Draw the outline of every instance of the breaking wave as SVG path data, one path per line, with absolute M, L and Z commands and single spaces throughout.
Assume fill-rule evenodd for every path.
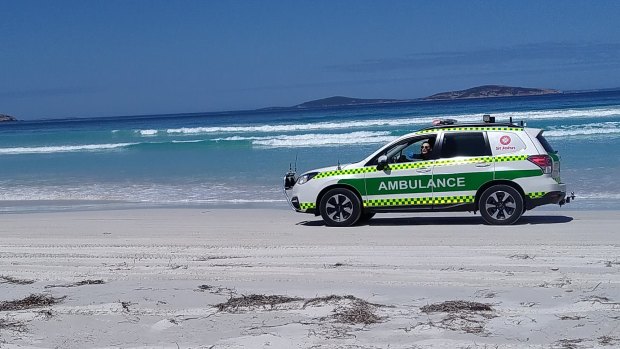
M 101 151 L 122 148 L 138 144 L 139 143 L 116 143 L 114 144 L 99 144 L 77 145 L 48 146 L 34 147 L 22 147 L 4 148 L 0 148 L 0 154 L 34 154 L 57 153 L 69 152 L 90 151 Z
M 611 121 L 609 122 L 591 123 L 579 125 L 562 126 L 556 127 L 544 132 L 545 137 L 569 137 L 574 136 L 597 135 L 620 135 L 620 122 L 615 122 Z
M 0 182 L 0 201 L 109 201 L 143 203 L 176 204 L 190 204 L 211 203 L 215 204 L 256 203 L 285 202 L 277 186 L 271 187 L 263 185 L 249 185 L 242 188 L 229 183 L 203 183 L 196 185 L 149 183 L 103 183 L 42 185 L 10 185 Z
M 236 136 L 214 139 L 214 141 L 251 141 L 252 145 L 259 146 L 276 148 L 281 147 L 311 147 L 358 144 L 368 144 L 383 143 L 391 141 L 397 138 L 397 136 L 392 136 L 390 132 L 386 131 L 378 131 L 374 132 L 368 131 L 360 131 L 358 132 L 331 134 L 315 134 L 317 133 L 294 135 L 281 135 L 265 137 L 246 137 Z
M 426 125 L 431 125 L 432 121 L 439 118 L 450 118 L 462 122 L 476 122 L 481 120 L 481 114 L 454 114 L 450 115 L 441 115 L 418 117 L 414 116 L 383 119 L 354 120 L 334 122 L 322 122 L 287 124 L 250 125 L 242 126 L 187 127 L 173 128 L 159 131 L 170 135 L 178 134 L 185 135 L 224 133 L 259 133 L 313 131 L 359 128 L 416 126 L 415 128 Z M 591 118 L 620 116 L 620 105 L 602 108 L 549 110 L 491 113 L 499 121 L 508 120 L 511 116 L 514 121 L 523 120 L 535 120 L 577 118 Z M 140 134 L 147 135 L 159 132 L 155 130 L 139 130 Z
M 143 136 L 153 136 L 157 134 L 158 132 L 158 130 L 151 129 L 147 129 L 145 130 L 139 130 L 138 132 Z

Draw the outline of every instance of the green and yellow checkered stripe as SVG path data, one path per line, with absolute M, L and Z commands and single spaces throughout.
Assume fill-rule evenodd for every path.
M 400 163 L 394 164 L 390 164 L 389 167 L 390 170 L 401 170 L 419 168 L 433 166 L 433 161 L 417 161 L 419 162 Z M 373 172 L 378 171 L 373 167 L 369 167 L 374 170 Z M 367 171 L 370 172 L 372 171 Z
M 535 199 L 543 197 L 546 193 L 547 192 L 532 192 L 527 194 L 527 196 L 531 199 Z
M 473 203 L 475 200 L 475 196 L 451 196 L 449 197 L 440 197 L 436 198 L 428 197 L 406 198 L 373 199 L 364 201 L 364 207 L 382 207 L 403 206 L 426 205 L 451 204 L 466 203 Z
M 489 156 L 484 156 L 486 157 L 479 157 L 471 158 L 460 160 L 449 160 L 451 159 L 443 160 L 439 160 L 435 161 L 434 165 L 437 166 L 448 166 L 464 164 L 469 163 L 490 162 L 494 161 L 493 157 Z
M 305 210 L 310 209 L 314 209 L 316 206 L 317 205 L 313 202 L 303 202 L 301 203 L 300 204 L 300 209 Z
M 481 126 L 477 127 L 458 127 L 442 128 L 422 130 L 417 132 L 419 134 L 435 133 L 441 131 L 522 131 L 524 128 L 506 127 L 492 127 Z
M 362 167 L 364 168 L 359 168 L 340 170 L 327 171 L 317 174 L 314 178 L 318 179 L 319 178 L 342 175 L 357 174 L 377 171 L 375 167 Z
M 431 166 L 452 166 L 470 163 L 489 162 L 506 162 L 527 160 L 528 155 L 506 155 L 500 156 L 491 157 L 493 156 L 478 157 L 459 160 L 450 160 L 422 161 L 404 163 L 390 164 L 389 169 L 393 171 L 412 169 Z M 378 172 L 375 166 L 369 166 L 367 167 L 341 170 L 335 170 L 322 172 L 316 175 L 314 178 L 318 179 L 327 177 L 365 173 Z
M 528 156 L 529 155 L 507 155 L 503 156 L 498 156 L 494 157 L 493 161 L 496 162 L 503 162 L 518 161 L 527 160 Z

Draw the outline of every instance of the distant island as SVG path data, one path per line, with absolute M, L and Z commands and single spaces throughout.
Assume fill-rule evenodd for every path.
M 443 92 L 439 93 L 423 98 L 423 100 L 442 100 L 465 99 L 480 98 L 503 97 L 526 96 L 538 95 L 555 94 L 561 93 L 561 91 L 554 89 L 546 89 L 532 88 L 516 87 L 497 85 L 485 85 L 464 90 Z
M 7 122 L 12 121 L 16 121 L 18 120 L 14 117 L 9 115 L 4 114 L 0 114 L 0 122 Z
M 438 93 L 427 97 L 414 99 L 364 99 L 340 96 L 336 96 L 309 101 L 290 107 L 273 107 L 258 109 L 262 111 L 272 111 L 325 108 L 385 104 L 394 104 L 421 101 L 468 99 L 481 98 L 504 97 L 527 96 L 553 94 L 558 94 L 563 92 L 555 89 L 548 89 L 517 87 L 497 85 L 485 85 L 464 90 L 444 92 Z
M 336 96 L 310 101 L 295 106 L 294 108 L 319 108 L 339 106 L 365 105 L 370 104 L 398 103 L 405 102 L 409 100 L 389 99 L 367 99 L 353 98 L 341 96 Z
M 331 97 L 309 101 L 290 107 L 271 107 L 258 109 L 262 111 L 277 110 L 308 109 L 348 106 L 371 105 L 381 104 L 400 103 L 409 102 L 413 100 L 387 99 L 367 99 L 355 98 L 340 96 L 335 96 Z

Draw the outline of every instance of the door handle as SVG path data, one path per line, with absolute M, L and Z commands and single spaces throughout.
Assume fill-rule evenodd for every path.
M 420 168 L 416 169 L 416 172 L 421 173 L 427 173 L 431 171 L 431 169 L 430 168 L 422 167 L 424 168 Z
M 474 165 L 477 167 L 488 167 L 492 164 L 489 162 L 479 162 Z

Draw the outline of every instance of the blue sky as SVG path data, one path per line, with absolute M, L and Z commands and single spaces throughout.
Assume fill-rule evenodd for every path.
M 175 113 L 250 109 L 271 106 L 290 106 L 310 100 L 337 95 L 365 98 L 417 98 L 439 92 L 489 84 L 556 88 L 565 90 L 620 87 L 620 2 L 616 1 L 296 1 L 156 1 L 116 0 L 62 1 L 0 0 L 0 111 L 24 119 Z

